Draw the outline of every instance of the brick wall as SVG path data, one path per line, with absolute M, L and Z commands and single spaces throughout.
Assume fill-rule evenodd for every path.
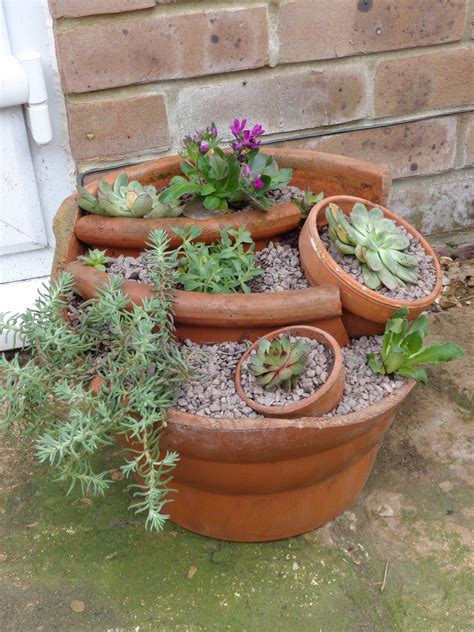
M 474 114 L 462 112 L 474 108 L 474 34 L 472 24 L 474 0 L 193 0 L 50 0 L 62 83 L 67 102 L 71 150 L 80 172 L 177 152 L 182 135 L 213 120 L 222 128 L 235 116 L 247 116 L 251 122 L 261 122 L 273 139 L 285 144 L 372 160 L 390 166 L 394 177 L 391 205 L 428 233 L 474 224 Z M 294 138 L 302 133 L 319 135 L 301 141 Z

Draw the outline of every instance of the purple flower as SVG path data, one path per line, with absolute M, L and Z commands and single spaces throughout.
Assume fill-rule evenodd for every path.
M 245 177 L 249 178 L 251 173 L 250 168 L 248 164 L 246 164 L 243 170 Z
M 200 143 L 199 150 L 202 153 L 206 153 L 209 149 L 209 144 L 203 141 Z
M 233 134 L 236 138 L 238 138 L 245 128 L 246 122 L 247 124 L 247 119 L 243 118 L 241 122 L 240 120 L 236 118 L 230 128 Z
M 253 184 L 254 189 L 256 190 L 260 190 L 264 188 L 264 183 L 260 177 L 259 175 L 254 181 Z
M 244 129 L 248 119 L 244 119 L 240 120 L 236 118 L 230 128 L 236 140 L 232 144 L 233 149 L 237 152 L 240 157 L 244 150 L 250 151 L 258 148 L 261 144 L 257 137 L 262 135 L 266 132 L 260 124 L 254 125 L 252 129 Z
M 264 134 L 266 132 L 260 124 L 255 124 L 251 131 L 251 135 L 254 136 L 259 136 Z

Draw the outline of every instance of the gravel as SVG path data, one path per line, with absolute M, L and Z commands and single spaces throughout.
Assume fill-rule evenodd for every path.
M 251 280 L 249 284 L 253 292 L 258 293 L 302 289 L 310 286 L 304 274 L 300 261 L 298 248 L 285 240 L 281 241 L 270 242 L 264 249 L 256 253 L 256 265 L 264 269 L 264 274 Z M 150 285 L 149 272 L 145 253 L 141 253 L 138 257 L 120 255 L 107 266 L 109 273 L 116 274 L 124 278 L 138 281 Z
M 419 262 L 418 267 L 419 278 L 417 284 L 409 284 L 405 287 L 401 287 L 394 290 L 390 290 L 382 286 L 375 291 L 381 294 L 394 299 L 413 300 L 420 299 L 428 295 L 433 291 L 436 280 L 436 271 L 432 257 L 426 254 L 418 239 L 409 234 L 402 226 L 399 226 L 400 230 L 406 234 L 410 240 L 410 245 L 404 252 L 418 257 Z M 320 236 L 321 240 L 332 257 L 342 269 L 363 285 L 364 282 L 361 265 L 356 257 L 349 255 L 344 255 L 337 250 L 329 237 L 327 229 L 323 228 L 320 232 Z
M 310 396 L 327 381 L 333 366 L 333 354 L 325 345 L 309 338 L 290 336 L 291 341 L 301 340 L 306 343 L 309 349 L 305 367 L 296 386 L 292 391 L 288 392 L 279 387 L 270 391 L 259 385 L 254 375 L 245 371 L 246 365 L 243 366 L 241 378 L 243 388 L 246 394 L 255 401 L 266 406 L 282 406 L 295 403 Z M 255 349 L 250 356 L 257 354 Z
M 195 371 L 195 379 L 182 390 L 177 405 L 178 410 L 215 418 L 223 418 L 260 417 L 240 399 L 235 390 L 234 381 L 235 368 L 241 356 L 247 348 L 247 344 L 225 343 L 210 345 L 199 345 L 186 340 L 185 344 L 191 352 L 191 363 Z M 354 339 L 351 346 L 342 349 L 346 374 L 344 395 L 337 409 L 326 416 L 345 415 L 362 409 L 379 401 L 402 387 L 406 382 L 405 378 L 373 374 L 367 362 L 366 353 L 379 351 L 382 339 L 381 335 Z

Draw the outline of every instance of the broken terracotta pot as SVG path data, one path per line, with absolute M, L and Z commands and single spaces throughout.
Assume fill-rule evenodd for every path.
M 345 371 L 340 346 L 334 338 L 326 332 L 315 327 L 296 325 L 279 329 L 263 336 L 264 339 L 271 340 L 287 333 L 291 336 L 303 337 L 316 340 L 326 346 L 330 351 L 333 357 L 333 366 L 325 383 L 310 396 L 293 403 L 279 406 L 264 405 L 251 398 L 246 392 L 242 383 L 242 371 L 249 359 L 251 352 L 257 350 L 259 339 L 243 354 L 236 368 L 235 375 L 236 390 L 239 396 L 249 406 L 258 413 L 267 417 L 289 417 L 287 418 L 322 415 L 329 412 L 336 408 L 342 398 L 345 384 Z
M 196 533 L 224 540 L 244 542 L 270 541 L 295 536 L 322 526 L 348 508 L 360 493 L 371 471 L 384 434 L 391 424 L 398 410 L 416 384 L 411 380 L 399 390 L 363 410 L 349 415 L 329 417 L 216 419 L 175 411 L 170 412 L 167 428 L 162 438 L 163 449 L 176 450 L 181 457 L 174 472 L 172 487 L 178 491 L 169 495 L 175 501 L 166 506 L 172 521 Z M 127 448 L 132 449 L 134 444 L 121 435 L 118 440 Z
M 174 319 L 178 337 L 201 343 L 212 343 L 228 341 L 254 340 L 279 327 L 293 324 L 296 320 L 302 324 L 317 326 L 331 334 L 341 346 L 348 343 L 348 338 L 341 319 L 342 308 L 338 288 L 334 286 L 323 286 L 297 290 L 267 293 L 237 294 L 211 294 L 200 292 L 176 291 L 174 306 Z M 77 260 L 73 260 L 64 268 L 74 276 L 76 292 L 84 298 L 89 299 L 94 297 L 98 288 L 109 280 L 109 275 Z M 152 286 L 131 280 L 122 280 L 122 288 L 133 303 L 140 304 L 144 298 L 152 298 Z
M 173 227 L 191 223 L 199 225 L 202 230 L 201 240 L 214 241 L 219 237 L 219 229 L 229 226 L 245 225 L 261 248 L 269 239 L 287 232 L 298 225 L 301 217 L 299 209 L 293 204 L 278 204 L 269 211 L 255 211 L 231 213 L 207 220 L 193 220 L 186 218 L 166 219 L 153 219 L 102 217 L 84 212 L 77 205 L 77 193 L 67 198 L 59 208 L 54 220 L 54 230 L 56 238 L 55 258 L 53 264 L 53 277 L 62 270 L 65 264 L 77 256 L 81 242 L 93 248 L 108 249 L 111 255 L 123 254 L 136 255 L 144 249 L 150 232 L 158 227 L 169 230 Z M 377 203 L 385 203 L 390 190 L 391 178 L 387 168 L 371 163 L 335 155 L 305 150 L 264 148 L 263 152 L 275 156 L 280 166 L 293 169 L 291 184 L 302 189 L 309 187 L 315 192 L 323 191 L 327 195 L 343 194 L 361 195 Z M 174 156 L 151 161 L 124 169 L 130 180 L 135 179 L 146 185 L 151 184 L 159 188 L 168 183 L 179 172 L 180 157 Z M 93 194 L 97 194 L 98 180 L 90 183 L 85 188 Z M 115 171 L 104 176 L 109 183 L 114 181 L 119 172 Z
M 299 246 L 301 263 L 307 278 L 312 285 L 336 284 L 340 289 L 343 308 L 343 321 L 350 337 L 366 335 L 383 335 L 386 323 L 397 309 L 404 306 L 409 309 L 408 319 L 411 320 L 429 308 L 441 291 L 442 283 L 442 273 L 436 254 L 423 236 L 410 224 L 384 207 L 362 198 L 347 196 L 332 196 L 321 201 L 312 209 L 300 234 Z M 342 269 L 334 260 L 319 237 L 319 230 L 326 225 L 325 210 L 330 203 L 337 205 L 348 215 L 356 201 L 362 203 L 369 209 L 378 206 L 386 216 L 405 228 L 411 234 L 418 238 L 426 253 L 432 257 L 436 271 L 436 282 L 433 291 L 427 296 L 417 300 L 407 300 L 391 298 L 371 289 L 360 283 Z

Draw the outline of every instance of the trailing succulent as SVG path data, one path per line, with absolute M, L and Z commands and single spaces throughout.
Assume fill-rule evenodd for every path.
M 369 211 L 362 203 L 356 203 L 353 208 L 348 218 L 336 204 L 329 204 L 326 210 L 326 218 L 328 222 L 328 233 L 338 251 L 346 255 L 354 255 L 360 261 L 365 284 L 372 289 L 376 289 L 382 285 L 393 291 L 406 283 L 416 283 L 418 279 L 417 269 L 418 263 L 417 257 L 403 252 L 410 244 L 409 238 L 391 219 L 385 218 L 380 208 L 374 208 Z
M 158 200 L 158 194 L 156 188 L 152 185 L 144 186 L 135 180 L 129 182 L 126 172 L 120 172 L 111 187 L 103 178 L 99 181 L 97 198 L 80 185 L 77 189 L 80 196 L 77 201 L 79 206 L 90 213 L 106 216 L 123 217 L 146 217 L 153 218 L 176 217 L 182 214 L 182 206 L 178 201 L 167 203 L 163 203 Z
M 137 474 L 142 483 L 131 485 L 135 497 L 134 512 L 145 512 L 147 528 L 160 530 L 167 517 L 164 509 L 169 500 L 171 473 L 179 458 L 177 453 L 163 450 L 159 441 L 167 423 L 168 410 L 176 403 L 180 387 L 189 375 L 189 367 L 175 340 L 172 313 L 173 290 L 177 274 L 167 251 L 168 241 L 162 236 L 161 241 L 157 239 L 152 253 L 154 296 L 128 309 L 128 299 L 121 289 L 121 279 L 115 276 L 97 292 L 96 298 L 83 303 L 81 322 L 72 324 L 64 316 L 73 292 L 73 277 L 64 273 L 39 296 L 33 309 L 8 319 L 0 315 L 0 331 L 24 340 L 24 349 L 32 353 L 25 364 L 17 356 L 9 361 L 3 354 L 0 358 L 0 399 L 3 403 L 1 429 L 9 431 L 16 422 L 29 434 L 37 434 L 36 447 L 39 460 L 58 470 L 58 480 L 69 483 L 69 492 L 78 484 L 83 495 L 90 493 L 103 494 L 112 482 L 110 472 L 98 469 L 94 457 L 100 449 L 112 444 L 116 435 L 125 435 L 135 442 L 134 448 L 121 467 L 124 477 Z M 95 376 L 102 378 L 99 391 L 90 387 Z
M 247 282 L 263 273 L 262 269 L 257 267 L 254 252 L 255 245 L 249 232 L 242 226 L 237 230 L 231 229 L 221 229 L 219 241 L 209 244 L 195 241 L 202 232 L 195 224 L 180 229 L 175 227 L 173 231 L 182 239 L 182 243 L 172 254 L 175 265 L 177 282 L 183 286 L 185 290 L 213 293 L 235 293 L 241 291 L 248 294 L 251 290 Z M 151 252 L 155 248 L 155 244 L 163 241 L 163 230 L 156 230 L 150 234 L 150 244 Z
M 292 390 L 296 385 L 305 367 L 308 354 L 308 345 L 300 339 L 292 342 L 288 334 L 284 334 L 280 337 L 269 340 L 264 338 L 260 340 L 255 354 L 251 356 L 247 366 L 248 371 L 255 376 L 257 383 L 269 390 L 273 390 L 278 387 L 288 391 Z
M 409 324 L 407 317 L 409 312 L 407 308 L 400 308 L 387 323 L 384 334 L 380 354 L 368 353 L 367 357 L 371 368 L 375 373 L 384 374 L 396 374 L 421 381 L 427 384 L 427 374 L 426 369 L 419 365 L 444 363 L 464 354 L 464 350 L 450 342 L 423 347 L 423 339 L 428 333 L 428 320 L 426 315 L 420 315 Z
M 260 153 L 260 138 L 265 132 L 261 125 L 254 125 L 252 129 L 246 129 L 246 118 L 240 120 L 236 118 L 230 128 L 234 138 L 231 144 L 232 151 L 224 152 L 219 146 L 221 142 L 214 122 L 203 131 L 197 130 L 193 136 L 189 135 L 183 139 L 184 149 L 181 155 L 184 159 L 180 166 L 183 175 L 173 177 L 170 186 L 159 195 L 159 201 L 163 204 L 178 204 L 183 195 L 191 197 L 186 203 L 184 214 L 197 202 L 211 212 L 225 212 L 229 207 L 238 208 L 250 202 L 254 207 L 267 211 L 274 203 L 267 195 L 270 191 L 283 188 L 290 182 L 292 169 L 279 169 L 276 161 L 271 157 Z

